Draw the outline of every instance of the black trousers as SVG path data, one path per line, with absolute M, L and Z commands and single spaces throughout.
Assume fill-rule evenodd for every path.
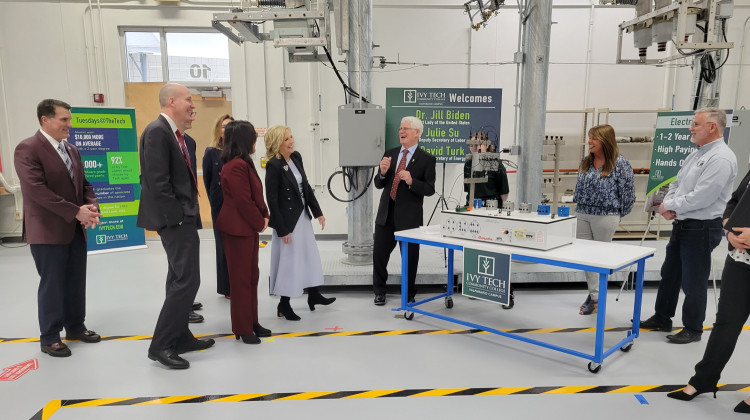
M 215 241 L 217 288 L 217 293 L 226 296 L 230 295 L 230 286 L 228 269 L 227 264 L 222 235 L 220 231 L 213 229 Z
M 154 352 L 164 350 L 177 348 L 187 344 L 195 338 L 188 327 L 188 317 L 200 285 L 199 252 L 199 238 L 195 221 L 187 219 L 181 225 L 163 228 L 158 231 L 167 256 L 168 266 L 168 272 L 166 280 L 166 296 L 155 329 L 152 341 L 149 350 Z
M 60 333 L 64 327 L 68 334 L 76 334 L 86 330 L 84 322 L 86 313 L 86 280 L 87 248 L 82 226 L 78 225 L 73 240 L 67 244 L 30 244 L 30 250 L 40 277 L 38 292 L 38 317 L 40 328 L 40 344 L 46 346 L 61 341 Z
M 729 255 L 726 259 L 721 282 L 721 290 L 716 321 L 710 334 L 703 358 L 695 367 L 695 374 L 688 382 L 700 392 L 714 389 L 719 381 L 721 373 L 731 357 L 742 329 L 750 314 L 750 265 L 744 263 L 736 262 Z
M 386 283 L 388 276 L 387 266 L 392 252 L 396 245 L 395 235 L 394 237 L 395 229 L 393 218 L 393 201 L 389 207 L 389 213 L 385 225 L 375 225 L 373 259 L 373 289 L 375 294 L 382 294 L 386 293 Z M 408 243 L 408 297 L 413 298 L 417 293 L 415 282 L 419 259 L 419 244 Z M 402 245 L 399 244 L 401 250 Z

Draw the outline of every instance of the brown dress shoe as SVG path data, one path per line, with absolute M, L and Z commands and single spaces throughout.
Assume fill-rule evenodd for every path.
M 70 350 L 67 345 L 61 342 L 57 342 L 47 346 L 43 345 L 41 347 L 41 351 L 53 357 L 68 357 L 72 355 Z
M 77 340 L 86 343 L 96 343 L 101 341 L 101 336 L 94 332 L 95 331 L 86 330 L 79 333 L 66 335 L 66 340 Z

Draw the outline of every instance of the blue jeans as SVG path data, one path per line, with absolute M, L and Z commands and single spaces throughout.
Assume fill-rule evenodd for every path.
M 655 306 L 657 320 L 663 324 L 667 324 L 675 314 L 681 287 L 685 295 L 682 310 L 682 319 L 684 328 L 693 333 L 701 334 L 703 330 L 703 322 L 705 318 L 707 294 L 707 283 L 710 272 L 711 262 L 711 252 L 720 243 L 722 235 L 722 224 L 720 218 L 709 220 L 686 219 L 673 222 L 673 227 L 670 239 L 666 249 L 666 256 L 661 269 L 661 279 L 658 290 Z

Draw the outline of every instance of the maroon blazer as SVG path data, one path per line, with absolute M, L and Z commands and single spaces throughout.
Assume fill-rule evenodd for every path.
M 263 191 L 261 181 L 253 165 L 239 158 L 235 158 L 223 165 L 221 172 L 221 184 L 224 201 L 216 221 L 214 228 L 226 234 L 237 236 L 248 236 L 257 235 L 263 228 L 265 224 L 264 219 L 269 218 L 269 213 L 263 197 Z
M 41 132 L 37 131 L 35 135 L 20 142 L 15 150 L 14 159 L 15 168 L 20 180 L 23 197 L 23 236 L 28 244 L 67 244 L 73 240 L 76 227 L 80 222 L 75 217 L 83 204 L 98 204 L 93 188 L 86 179 L 80 155 L 76 147 L 65 141 L 63 143 L 71 160 L 74 179 L 70 178 L 68 171 L 58 152 Z

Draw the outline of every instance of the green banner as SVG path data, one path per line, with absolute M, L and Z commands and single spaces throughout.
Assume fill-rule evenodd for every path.
M 650 196 L 662 187 L 667 185 L 675 179 L 685 159 L 692 151 L 696 150 L 696 145 L 691 141 L 692 135 L 689 130 L 693 121 L 694 111 L 674 111 L 672 112 L 662 112 L 658 113 L 651 160 L 646 197 Z M 730 129 L 726 127 L 723 138 L 728 142 Z M 733 111 L 727 110 L 727 121 L 731 121 Z
M 495 147 L 499 150 L 499 141 L 502 93 L 502 89 L 436 88 L 386 88 L 386 149 L 400 146 L 398 131 L 402 117 L 415 116 L 421 120 L 425 126 L 418 145 L 437 158 L 437 162 L 450 163 L 465 163 L 465 155 L 470 152 L 466 141 L 475 133 L 479 131 L 485 132 Z
M 508 306 L 510 298 L 510 267 L 511 258 L 510 254 L 504 254 L 467 248 L 464 248 L 464 277 L 462 288 L 463 295 Z
M 104 128 L 127 129 L 134 128 L 133 124 L 133 120 L 130 115 L 124 114 L 83 113 L 77 113 L 73 115 L 71 123 L 75 128 Z
M 145 246 L 145 234 L 143 229 L 136 226 L 136 222 L 140 195 L 139 168 L 134 108 L 72 108 L 72 127 L 68 141 L 79 149 L 85 170 L 86 178 L 94 188 L 102 215 L 101 224 L 89 232 L 88 251 L 94 251 Z

